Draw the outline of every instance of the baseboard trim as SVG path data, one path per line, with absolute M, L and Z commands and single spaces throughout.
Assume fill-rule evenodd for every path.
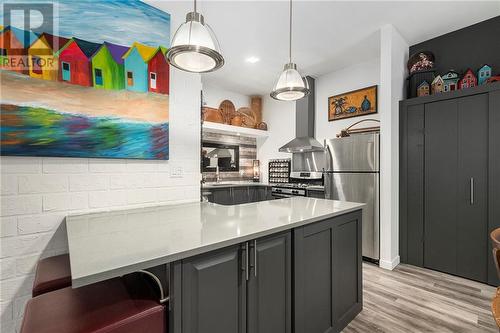
M 398 255 L 390 261 L 382 259 L 380 259 L 379 266 L 380 267 L 384 269 L 391 270 L 393 270 L 400 262 L 400 256 Z

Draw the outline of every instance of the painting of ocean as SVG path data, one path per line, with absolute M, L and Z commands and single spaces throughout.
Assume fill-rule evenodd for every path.
M 89 157 L 116 158 L 126 156 L 145 159 L 165 159 L 168 155 L 168 123 L 155 124 L 142 122 L 127 121 L 114 117 L 87 117 L 83 115 L 64 113 L 58 113 L 47 109 L 31 107 L 22 107 L 14 105 L 2 104 L 1 120 L 2 124 L 2 154 L 6 155 L 35 156 L 60 156 L 61 152 L 65 151 L 64 156 L 73 157 Z
M 4 55 L 0 64 L 1 86 L 0 100 L 1 140 L 0 154 L 10 156 L 46 156 L 145 159 L 169 159 L 169 116 L 170 70 L 166 57 L 170 41 L 170 15 L 138 0 L 59 0 L 54 11 L 54 29 L 50 31 L 27 31 L 31 37 L 30 44 L 22 43 L 23 22 L 11 22 L 12 26 L 4 26 L 0 33 L 0 48 L 4 49 Z M 26 66 L 21 66 L 12 60 L 23 59 Z

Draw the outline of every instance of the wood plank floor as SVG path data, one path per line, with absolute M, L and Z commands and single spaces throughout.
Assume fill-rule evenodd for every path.
M 371 264 L 363 263 L 364 310 L 343 330 L 344 333 L 365 332 L 437 332 L 441 333 L 478 332 L 499 332 L 492 317 L 490 309 L 490 303 L 495 291 L 494 287 L 442 273 L 417 267 L 402 264 L 392 271 L 385 270 Z

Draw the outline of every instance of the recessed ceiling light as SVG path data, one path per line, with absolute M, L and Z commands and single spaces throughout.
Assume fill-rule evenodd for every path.
M 246 61 L 247 62 L 253 64 L 258 62 L 259 61 L 261 60 L 258 57 L 252 56 L 250 57 L 249 57 L 245 59 Z

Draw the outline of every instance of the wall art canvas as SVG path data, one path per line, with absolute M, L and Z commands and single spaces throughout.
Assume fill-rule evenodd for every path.
M 329 97 L 328 100 L 328 120 L 331 121 L 366 115 L 370 114 L 377 113 L 377 86 L 373 86 L 361 89 L 360 89 Z
M 0 35 L 1 111 L 1 154 L 20 156 L 50 156 L 149 159 L 169 159 L 169 66 L 166 59 L 166 53 L 170 44 L 170 15 L 138 0 L 60 0 L 53 3 L 54 8 L 43 9 L 51 12 L 53 19 L 52 29 L 17 27 L 15 20 L 7 24 L 4 10 Z

